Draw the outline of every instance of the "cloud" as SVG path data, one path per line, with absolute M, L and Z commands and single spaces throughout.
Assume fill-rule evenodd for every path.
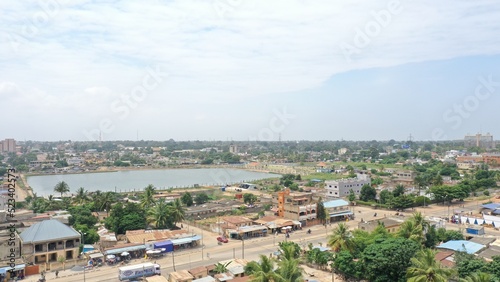
M 0 32 L 0 68 L 4 80 L 18 87 L 17 92 L 39 89 L 33 93 L 22 93 L 20 99 L 35 108 L 40 106 L 31 99 L 50 105 L 55 110 L 72 110 L 95 118 L 106 115 L 110 102 L 129 90 L 139 82 L 148 66 L 161 64 L 171 76 L 167 84 L 161 86 L 144 103 L 144 107 L 154 107 L 151 101 L 166 103 L 175 98 L 180 105 L 196 102 L 223 103 L 250 98 L 264 99 L 268 95 L 306 90 L 319 87 L 334 75 L 354 70 L 391 66 L 476 55 L 498 54 L 500 39 L 497 35 L 500 25 L 500 3 L 489 1 L 416 1 L 400 0 L 401 13 L 392 15 L 389 23 L 348 61 L 341 47 L 344 42 L 353 45 L 358 30 L 364 31 L 370 22 L 376 21 L 375 15 L 388 8 L 395 0 L 365 1 L 303 1 L 299 0 L 255 1 L 198 0 L 184 1 L 72 1 L 50 0 L 35 2 L 21 2 L 12 0 L 1 3 Z M 236 4 L 222 18 L 214 6 L 219 1 Z M 49 12 L 39 3 L 59 3 Z M 35 19 L 45 13 L 47 19 L 38 25 Z M 34 27 L 36 32 L 25 34 L 26 27 Z M 17 47 L 13 48 L 13 37 L 16 41 Z M 200 113 L 199 117 L 205 117 L 208 113 Z M 12 86 L 2 85 L 2 90 Z

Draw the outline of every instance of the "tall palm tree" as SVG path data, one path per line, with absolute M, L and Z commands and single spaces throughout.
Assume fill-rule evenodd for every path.
M 102 206 L 101 202 L 103 194 L 102 191 L 98 190 L 95 190 L 97 191 L 91 192 L 91 202 L 92 202 L 94 207 L 93 208 L 95 212 L 100 211 L 100 207 Z
M 351 233 L 348 229 L 348 226 L 344 223 L 339 223 L 337 227 L 333 230 L 331 235 L 328 238 L 328 246 L 330 246 L 334 252 L 339 252 L 342 250 L 346 250 L 351 251 L 355 248 L 354 243 L 352 238 L 353 238 Z
M 158 201 L 155 205 L 148 210 L 147 221 L 155 226 L 155 228 L 164 228 L 168 227 L 168 223 L 171 222 L 170 209 L 169 205 L 168 205 L 163 199 Z
M 70 189 L 67 183 L 63 181 L 61 181 L 56 184 L 54 188 L 54 191 L 61 194 L 61 198 L 62 198 L 64 193 L 66 193 L 70 191 Z
M 169 213 L 171 217 L 174 224 L 174 225 L 179 222 L 182 222 L 185 218 L 185 211 L 183 205 L 182 207 L 182 203 L 178 197 L 171 205 L 170 207 L 170 211 Z
M 88 191 L 86 190 L 82 187 L 80 187 L 76 192 L 76 194 L 73 200 L 74 203 L 80 205 L 87 204 L 85 203 L 89 202 L 90 198 L 88 195 Z
M 453 273 L 452 269 L 443 267 L 440 263 L 436 261 L 435 257 L 436 251 L 429 249 L 422 249 L 417 255 L 417 256 L 411 259 L 411 266 L 407 270 L 407 274 L 408 282 L 447 282 Z
M 476 272 L 471 275 L 467 277 L 464 279 L 460 279 L 460 282 L 489 282 L 493 281 L 492 276 L 488 273 L 480 272 Z
M 244 268 L 245 274 L 250 276 L 250 282 L 270 282 L 275 281 L 279 278 L 275 272 L 275 266 L 273 260 L 264 255 L 259 255 L 260 259 L 259 262 L 253 261 L 249 262 Z
M 141 201 L 140 206 L 141 204 L 141 208 L 146 209 L 154 205 L 155 201 L 154 197 L 155 193 L 155 189 L 153 185 L 151 184 L 150 184 L 144 189 L 144 193 L 142 194 Z
M 100 205 L 98 208 L 100 211 L 105 210 L 109 215 L 109 210 L 110 210 L 112 205 L 116 202 L 116 196 L 114 192 L 112 192 L 108 191 L 103 194 L 102 195 L 100 199 Z
M 410 220 L 407 220 L 401 224 L 398 231 L 398 236 L 404 238 L 408 239 L 421 243 L 425 240 L 424 239 L 423 229 L 421 225 L 417 225 L 414 221 Z

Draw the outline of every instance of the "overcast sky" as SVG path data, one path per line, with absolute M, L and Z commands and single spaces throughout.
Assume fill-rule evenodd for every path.
M 419 1 L 355 0 L 349 1 L 261 0 L 160 0 L 118 1 L 50 0 L 30 1 L 2 0 L 0 4 L 0 103 L 1 107 L 0 138 L 14 138 L 20 140 L 167 140 L 279 140 L 390 140 L 406 140 L 410 134 L 417 140 L 462 139 L 466 133 L 491 132 L 499 140 L 500 65 L 500 2 L 479 0 Z

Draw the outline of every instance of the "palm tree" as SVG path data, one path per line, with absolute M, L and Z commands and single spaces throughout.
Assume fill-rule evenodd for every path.
M 80 205 L 86 204 L 90 199 L 88 195 L 88 191 L 86 190 L 82 187 L 80 187 L 76 192 L 76 194 L 73 200 L 74 203 Z
M 421 225 L 419 225 L 413 221 L 411 220 L 405 220 L 407 221 L 403 222 L 399 228 L 398 232 L 398 236 L 404 238 L 409 239 L 415 241 L 419 243 L 422 243 L 424 239 L 423 229 Z
M 108 191 L 101 195 L 100 202 L 100 206 L 98 206 L 98 209 L 102 211 L 103 210 L 105 210 L 109 215 L 109 210 L 110 210 L 112 205 L 116 202 L 116 196 L 114 192 L 112 192 Z
M 225 263 L 227 264 L 223 264 L 219 262 L 216 264 L 215 265 L 214 272 L 220 274 L 220 273 L 224 273 L 228 271 L 227 268 L 227 266 L 232 262 Z
M 150 184 L 144 189 L 144 193 L 142 195 L 141 200 L 141 204 L 140 204 L 143 209 L 147 209 L 152 206 L 154 205 L 155 201 L 154 197 L 155 191 L 154 185 Z
M 436 261 L 435 257 L 436 251 L 429 249 L 422 249 L 417 255 L 417 256 L 411 259 L 411 266 L 407 270 L 407 274 L 408 282 L 447 282 L 452 275 L 454 270 L 448 268 L 444 268 L 440 263 Z
M 274 281 L 293 282 L 300 282 L 304 281 L 304 280 L 302 276 L 302 270 L 299 266 L 299 261 L 296 259 L 289 260 L 285 259 L 279 263 L 279 267 L 276 272 L 278 273 L 280 277 L 279 276 L 277 280 Z
M 170 212 L 169 213 L 174 224 L 174 225 L 179 222 L 182 222 L 185 218 L 185 211 L 179 198 L 178 198 L 171 204 L 170 208 Z
M 61 198 L 62 198 L 64 193 L 66 193 L 70 191 L 70 189 L 67 183 L 63 181 L 61 181 L 56 184 L 54 188 L 54 191 L 61 194 Z
M 169 212 L 170 210 L 169 205 L 164 201 L 166 200 L 162 199 L 157 202 L 155 206 L 151 207 L 148 211 L 147 221 L 155 226 L 155 228 L 164 228 L 168 227 L 168 223 L 172 220 Z
M 488 273 L 480 272 L 476 272 L 469 276 L 464 279 L 460 279 L 461 282 L 489 282 L 493 281 L 492 276 Z
M 332 234 L 329 236 L 327 245 L 330 246 L 334 252 L 340 252 L 341 250 L 345 250 L 352 251 L 354 248 L 354 243 L 352 239 L 352 235 L 347 226 L 345 223 L 339 223 L 337 227 L 333 230 Z
M 244 268 L 245 274 L 250 276 L 250 282 L 266 282 L 277 281 L 278 278 L 276 273 L 274 272 L 275 266 L 273 260 L 264 255 L 260 255 L 260 262 L 253 261 L 249 262 Z

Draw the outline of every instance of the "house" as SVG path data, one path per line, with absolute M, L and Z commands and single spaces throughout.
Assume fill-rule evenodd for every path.
M 274 194 L 272 199 L 273 205 L 277 206 L 278 210 L 277 209 L 278 216 L 283 218 L 301 222 L 302 227 L 307 226 L 307 221 L 316 219 L 317 212 L 317 206 L 313 199 L 312 193 L 296 192 L 292 192 L 288 189 L 283 190 L 285 191 L 280 191 Z
M 398 231 L 399 230 L 399 226 L 401 225 L 403 221 L 393 219 L 383 217 L 385 218 L 371 220 L 369 221 L 363 221 L 358 224 L 358 228 L 365 231 L 370 232 L 371 232 L 376 229 L 379 224 L 382 224 L 389 233 L 394 233 Z
M 221 222 L 225 223 L 225 228 L 229 228 L 233 229 L 238 228 L 244 226 L 252 225 L 253 220 L 250 219 L 246 217 L 240 216 L 228 216 L 224 217 L 221 217 Z
M 188 270 L 188 271 L 194 278 L 195 279 L 197 280 L 201 278 L 209 276 L 208 275 L 208 271 L 206 267 L 205 266 L 201 266 Z
M 78 257 L 81 234 L 76 231 L 72 228 L 54 219 L 38 222 L 25 230 L 19 235 L 20 237 L 22 248 L 22 254 L 25 258 L 26 262 L 45 265 L 45 269 L 51 269 L 51 263 L 56 263 L 59 257 L 63 258 L 67 261 L 74 260 Z
M 170 273 L 169 278 L 169 282 L 191 282 L 195 279 L 194 278 L 187 270 L 179 270 L 181 271 L 172 272 Z
M 363 185 L 371 185 L 371 180 L 369 176 L 365 174 L 358 174 L 356 178 L 339 179 L 337 180 L 325 181 L 326 197 L 330 198 L 333 197 L 335 198 L 346 197 L 350 194 L 350 190 L 353 190 L 356 195 L 359 195 Z
M 342 199 L 338 199 L 336 200 L 328 201 L 323 203 L 323 205 L 326 211 L 327 217 L 327 221 L 333 222 L 334 221 L 344 220 L 344 219 L 353 217 L 353 213 L 354 212 L 350 211 L 349 204 L 348 202 Z

